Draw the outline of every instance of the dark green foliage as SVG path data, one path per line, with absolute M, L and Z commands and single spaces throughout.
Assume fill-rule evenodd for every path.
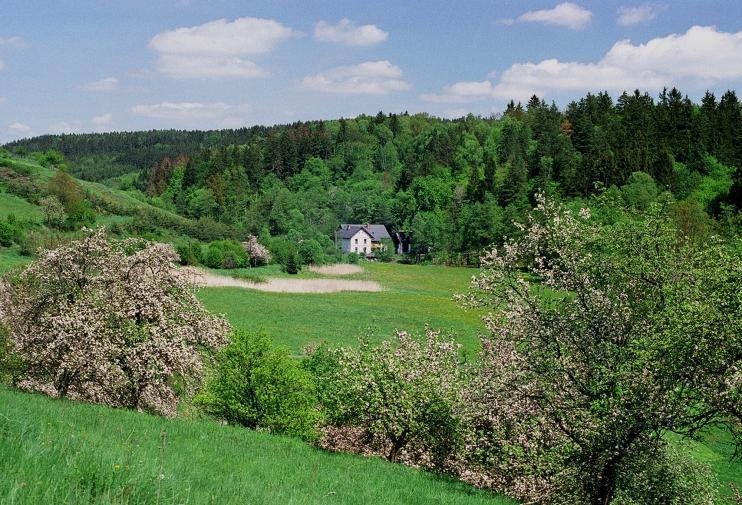
M 314 382 L 311 375 L 300 367 L 299 362 L 291 358 L 287 349 L 274 347 L 268 336 L 238 331 L 231 336 L 232 343 L 217 355 L 215 372 L 204 389 L 196 398 L 196 403 L 209 413 L 232 424 L 236 424 L 251 428 L 292 435 L 307 439 L 314 439 L 318 436 L 317 427 L 320 419 Z
M 316 264 L 320 264 L 324 263 L 324 255 L 320 244 L 314 239 L 303 240 L 299 245 L 298 252 L 302 265 Z
M 203 263 L 203 251 L 202 246 L 198 241 L 189 241 L 176 244 L 176 251 L 180 257 L 180 265 L 198 265 Z
M 12 385 L 18 377 L 20 377 L 24 370 L 24 365 L 22 360 L 12 352 L 11 344 L 8 338 L 7 331 L 3 326 L 0 326 L 0 385 Z
M 247 254 L 243 246 L 238 242 L 231 240 L 212 241 L 208 246 L 203 259 L 204 264 L 211 268 L 220 268 L 229 269 L 242 268 L 246 266 L 248 261 Z
M 395 254 L 394 242 L 388 239 L 381 240 L 381 248 L 375 249 L 374 253 L 376 257 L 379 261 L 386 262 L 390 262 Z
M 622 205 L 641 209 L 666 190 L 678 200 L 695 199 L 704 213 L 732 224 L 742 205 L 742 113 L 736 93 L 728 91 L 718 99 L 709 92 L 697 106 L 677 89 L 667 89 L 655 98 L 639 91 L 621 94 L 615 101 L 606 93 L 588 94 L 561 110 L 534 95 L 525 106 L 511 102 L 501 119 L 470 116 L 450 121 L 423 114 L 361 115 L 357 118 L 205 132 L 163 131 L 47 136 L 13 142 L 8 147 L 44 152 L 36 155 L 46 166 L 64 168 L 67 159 L 74 175 L 146 192 L 149 203 L 164 210 L 135 218 L 129 226 L 137 233 L 185 235 L 205 242 L 256 235 L 269 245 L 269 237 L 284 237 L 298 248 L 302 263 L 327 261 L 337 254 L 332 237 L 339 223 L 379 223 L 401 231 L 411 231 L 415 258 L 446 259 L 469 253 L 518 233 L 512 222 L 523 222 L 536 191 L 543 190 L 558 198 L 584 197 L 627 184 Z M 35 202 L 43 194 L 20 172 L 0 166 L 0 182 L 11 192 Z M 86 209 L 70 210 L 62 194 L 70 229 L 87 223 Z M 120 212 L 104 201 L 85 196 L 97 212 Z M 277 263 L 286 265 L 288 247 L 272 244 Z M 638 172 L 646 173 L 653 185 L 632 175 Z
M 298 254 L 295 250 L 289 252 L 284 265 L 286 273 L 294 275 L 299 273 L 301 266 L 300 258 Z

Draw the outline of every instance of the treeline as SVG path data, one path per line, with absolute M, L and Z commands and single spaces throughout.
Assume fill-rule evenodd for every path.
M 735 229 L 742 204 L 742 110 L 734 90 L 718 98 L 708 92 L 697 105 L 675 88 L 663 91 L 657 99 L 639 92 L 624 93 L 614 101 L 608 93 L 590 94 L 561 110 L 534 96 L 524 105 L 511 102 L 501 117 L 484 118 L 473 116 L 448 121 L 423 114 L 390 114 L 247 129 L 204 132 L 171 131 L 50 136 L 16 142 L 8 147 L 32 150 L 59 149 L 73 162 L 73 173 L 98 181 L 121 175 L 110 163 L 138 168 L 138 176 L 117 183 L 147 192 L 153 203 L 191 219 L 208 218 L 257 236 L 286 236 L 292 240 L 315 240 L 330 252 L 333 231 L 340 222 L 373 222 L 412 232 L 414 253 L 444 256 L 474 251 L 518 233 L 517 223 L 523 221 L 537 191 L 564 198 L 583 198 L 602 191 L 625 207 L 644 208 L 659 197 L 671 199 L 688 230 Z M 91 162 L 105 156 L 111 163 Z

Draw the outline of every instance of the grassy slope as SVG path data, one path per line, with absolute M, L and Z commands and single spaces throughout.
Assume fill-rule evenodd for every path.
M 372 279 L 381 283 L 385 291 L 376 293 L 290 294 L 262 292 L 238 288 L 206 288 L 199 295 L 210 310 L 226 314 L 231 323 L 237 327 L 249 329 L 262 329 L 278 343 L 288 346 L 294 353 L 299 353 L 305 344 L 325 341 L 333 345 L 352 345 L 371 328 L 378 339 L 389 339 L 395 329 L 420 332 L 426 323 L 435 329 L 452 331 L 469 352 L 475 352 L 478 347 L 477 333 L 484 329 L 477 313 L 463 310 L 451 299 L 454 294 L 466 290 L 471 275 L 475 273 L 473 269 L 410 265 L 365 263 L 365 274 L 347 277 Z M 309 272 L 302 275 L 307 277 L 317 275 Z
M 466 505 L 511 503 L 504 499 L 434 475 L 375 459 L 323 452 L 296 440 L 229 427 L 206 421 L 173 421 L 134 412 L 50 399 L 0 388 L 0 502 L 6 505 L 48 503 L 214 504 L 459 504 Z M 167 433 L 167 447 L 160 452 L 162 432 Z

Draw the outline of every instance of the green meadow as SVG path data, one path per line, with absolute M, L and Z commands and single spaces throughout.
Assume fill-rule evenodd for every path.
M 478 336 L 483 330 L 480 312 L 462 310 L 453 299 L 454 294 L 466 292 L 471 276 L 476 273 L 476 269 L 435 266 L 373 263 L 363 263 L 364 273 L 341 278 L 375 280 L 385 289 L 380 292 L 349 292 L 322 294 L 270 293 L 241 288 L 203 288 L 199 296 L 210 310 L 225 314 L 231 323 L 238 328 L 262 330 L 278 344 L 285 345 L 298 355 L 306 344 L 353 345 L 360 336 L 370 336 L 378 341 L 391 338 L 395 329 L 411 332 L 423 332 L 426 324 L 434 329 L 453 334 L 468 352 L 475 352 L 478 347 Z M 275 276 L 275 269 L 252 269 L 252 276 Z M 297 276 L 306 278 L 317 277 L 315 273 L 306 271 Z
M 294 439 L 227 426 L 204 420 L 170 420 L 135 412 L 48 398 L 0 388 L 0 502 L 5 505 L 82 503 L 97 504 L 248 504 L 252 505 L 367 504 L 404 504 L 499 505 L 513 502 L 506 499 L 436 475 L 389 463 L 380 459 L 325 452 Z

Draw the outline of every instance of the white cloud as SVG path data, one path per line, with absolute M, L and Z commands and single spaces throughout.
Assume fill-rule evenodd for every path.
M 0 37 L 0 47 L 19 48 L 23 48 L 28 47 L 28 43 L 20 37 L 14 36 L 13 37 L 5 38 Z
M 643 5 L 632 7 L 620 7 L 618 10 L 618 15 L 617 24 L 623 26 L 629 26 L 647 22 L 653 20 L 664 8 L 665 6 L 649 4 L 643 4 Z
M 470 112 L 469 110 L 462 108 L 458 108 L 454 109 L 449 109 L 443 112 L 443 116 L 450 119 L 456 119 L 467 116 Z
M 85 84 L 84 87 L 86 90 L 94 92 L 107 92 L 115 90 L 119 84 L 119 80 L 115 77 L 108 77 L 103 79 L 102 79 Z
M 77 121 L 69 122 L 65 121 L 61 121 L 56 123 L 50 124 L 48 128 L 48 132 L 52 134 L 67 134 L 76 133 L 80 131 L 80 123 Z
M 270 52 L 281 42 L 300 34 L 274 20 L 248 17 L 243 17 L 230 22 L 225 19 L 221 19 L 192 27 L 185 27 L 161 33 L 151 39 L 149 47 L 159 54 L 157 69 L 172 78 L 180 79 L 253 78 L 268 76 L 268 72 L 244 56 L 258 55 Z
M 410 89 L 411 85 L 402 79 L 402 70 L 388 61 L 382 61 L 372 61 L 350 66 L 337 67 L 321 73 L 309 75 L 302 80 L 302 84 L 305 88 L 317 91 L 332 93 L 368 95 L 383 95 L 396 91 L 402 91 Z
M 343 18 L 335 25 L 331 25 L 323 21 L 319 21 L 316 25 L 314 31 L 314 35 L 317 40 L 328 42 L 342 43 L 353 46 L 367 46 L 377 44 L 385 41 L 388 37 L 388 33 L 382 30 L 375 25 L 367 25 L 357 26 L 349 19 Z
M 534 22 L 566 27 L 573 30 L 580 30 L 590 23 L 592 16 L 592 12 L 572 2 L 563 2 L 551 9 L 529 11 L 517 17 L 516 20 L 522 22 Z M 501 21 L 506 24 L 512 24 L 513 20 L 506 19 Z
M 101 128 L 109 126 L 112 123 L 113 117 L 111 113 L 106 113 L 96 116 L 91 119 L 91 123 L 95 126 Z
M 491 81 L 486 80 L 484 81 L 466 81 L 458 82 L 452 85 L 444 86 L 442 94 L 425 94 L 421 96 L 421 100 L 440 103 L 467 103 L 492 97 L 494 92 L 494 88 Z
M 195 79 L 212 79 L 235 78 L 247 79 L 256 78 L 264 78 L 269 76 L 269 72 L 250 60 L 235 56 L 189 55 L 167 54 L 161 56 L 158 62 L 158 70 L 169 77 L 176 80 Z
M 535 64 L 531 62 L 514 64 L 501 73 L 499 81 L 495 84 L 491 81 L 460 82 L 444 87 L 442 93 L 422 95 L 423 100 L 442 103 L 463 103 L 492 98 L 524 100 L 534 94 L 544 96 L 550 92 L 571 91 L 585 92 L 590 91 L 658 90 L 664 87 L 675 86 L 700 89 L 719 83 L 731 84 L 742 80 L 742 32 L 730 33 L 717 31 L 715 27 L 693 26 L 685 34 L 674 34 L 653 39 L 643 44 L 634 45 L 628 40 L 618 41 L 598 62 L 565 62 L 555 59 L 547 59 Z
M 14 122 L 8 125 L 8 129 L 15 134 L 21 135 L 28 134 L 32 131 L 31 127 L 23 123 L 18 122 Z
M 232 105 L 221 102 L 208 103 L 190 102 L 181 102 L 177 103 L 165 101 L 160 103 L 148 105 L 143 104 L 131 107 L 130 111 L 136 115 L 150 118 L 188 121 L 191 120 L 237 120 L 239 115 L 247 112 L 250 108 L 246 104 Z

